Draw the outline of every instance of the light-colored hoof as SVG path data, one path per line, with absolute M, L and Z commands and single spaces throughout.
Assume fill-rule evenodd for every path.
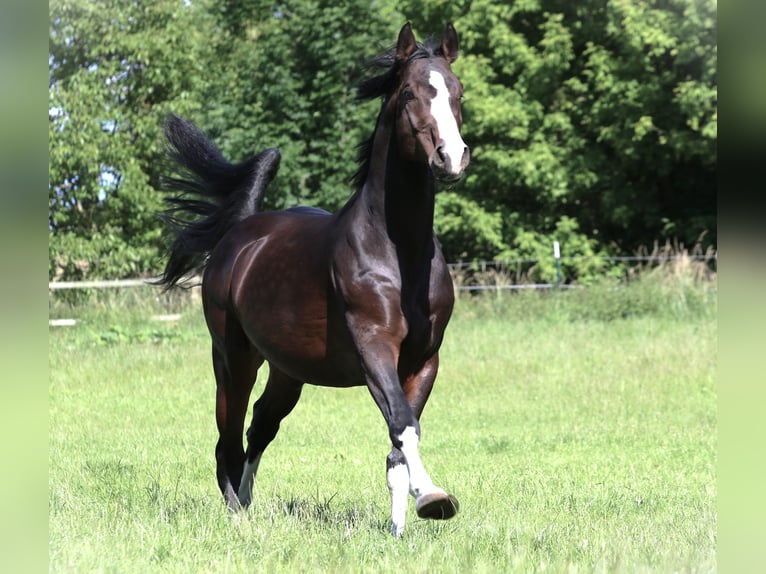
M 449 519 L 456 515 L 459 509 L 459 502 L 454 496 L 441 492 L 422 494 L 416 501 L 416 509 L 417 515 L 421 518 L 440 520 Z

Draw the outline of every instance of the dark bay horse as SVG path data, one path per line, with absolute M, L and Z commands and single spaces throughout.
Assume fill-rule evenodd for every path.
M 231 510 L 250 505 L 254 478 L 264 450 L 275 437 L 281 421 L 296 405 L 304 383 L 334 387 L 367 386 L 387 423 L 392 447 L 387 459 L 387 481 L 391 496 L 391 531 L 398 537 L 404 530 L 408 491 L 414 497 L 418 517 L 449 519 L 459 510 L 457 500 L 433 483 L 419 456 L 419 419 L 434 384 L 439 362 L 438 353 L 454 302 L 452 282 L 433 230 L 435 184 L 458 181 L 469 161 L 469 151 L 460 135 L 462 85 L 450 69 L 458 54 L 458 37 L 451 23 L 439 40 L 417 43 L 408 22 L 402 29 L 395 47 L 374 62 L 383 72 L 359 85 L 359 98 L 382 98 L 382 105 L 372 137 L 362 147 L 356 192 L 335 215 L 306 206 L 268 213 L 260 210 L 264 190 L 277 172 L 281 155 L 271 148 L 240 164 L 230 164 L 194 125 L 172 115 L 165 127 L 172 155 L 182 173 L 166 182 L 176 195 L 167 198 L 171 205 L 166 215 L 176 234 L 161 281 L 168 289 L 203 268 L 202 303 L 212 340 L 212 360 L 217 384 L 216 417 L 219 434 L 216 450 L 218 484 Z M 244 451 L 241 436 L 257 371 L 265 360 L 269 365 L 269 379 L 255 404 Z

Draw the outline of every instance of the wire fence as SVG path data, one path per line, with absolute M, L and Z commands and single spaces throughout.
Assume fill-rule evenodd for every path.
M 553 258 L 547 260 L 530 258 L 478 261 L 461 261 L 448 264 L 455 290 L 469 295 L 484 292 L 517 292 L 533 290 L 566 290 L 583 288 L 581 283 L 563 281 L 561 269 L 562 262 L 570 270 L 569 265 L 595 259 L 606 268 L 611 264 L 620 264 L 626 277 L 638 276 L 645 271 L 665 267 L 670 273 L 693 273 L 696 278 L 712 279 L 717 271 L 718 253 L 711 249 L 706 252 L 664 251 L 635 255 L 605 257 L 561 256 L 558 246 L 554 244 Z M 175 321 L 180 319 L 182 310 L 199 301 L 201 277 L 197 276 L 189 279 L 184 285 L 189 288 L 163 291 L 154 284 L 156 277 L 104 280 L 70 281 L 52 281 L 47 284 L 50 291 L 49 308 L 49 326 L 56 327 L 76 325 L 81 322 L 83 314 L 103 308 L 139 309 L 141 314 L 147 313 L 153 321 Z M 556 281 L 532 281 L 534 266 L 545 264 L 550 277 L 552 261 L 555 266 Z M 710 287 L 715 290 L 714 281 Z
M 717 261 L 717 251 L 710 254 L 687 254 L 632 256 L 567 256 L 557 258 L 562 262 L 573 261 L 599 260 L 613 262 L 667 262 L 677 260 Z M 537 258 L 475 261 L 448 263 L 450 270 L 480 266 L 507 266 L 523 264 L 536 264 L 543 260 Z
M 706 253 L 698 252 L 692 253 L 684 252 L 676 253 L 664 252 L 642 255 L 620 256 L 561 256 L 558 242 L 553 243 L 553 258 L 546 260 L 534 258 L 457 262 L 448 264 L 457 291 L 477 292 L 482 291 L 541 289 L 569 289 L 580 285 L 567 282 L 562 269 L 562 265 L 567 267 L 568 275 L 582 267 L 584 262 L 597 262 L 604 270 L 617 264 L 623 265 L 621 271 L 627 274 L 676 263 L 697 262 L 711 272 L 715 272 L 717 265 L 717 252 L 710 250 Z M 556 282 L 540 282 L 529 279 L 538 275 L 535 267 L 542 263 L 549 263 L 554 263 Z
M 143 279 L 137 278 L 135 279 L 103 280 L 73 281 L 59 281 L 49 282 L 49 290 L 56 291 L 56 290 L 79 289 L 102 289 L 126 287 L 137 287 L 150 285 L 151 279 Z
M 530 282 L 502 283 L 492 280 L 498 277 L 522 276 L 543 260 L 538 258 L 520 258 L 516 259 L 448 262 L 448 268 L 455 281 L 457 290 L 464 291 L 549 289 L 554 287 L 569 288 L 575 286 L 562 282 L 560 272 L 557 282 Z M 559 256 L 558 247 L 554 247 L 554 259 L 558 271 L 560 263 L 590 261 L 588 260 L 616 263 L 641 263 L 658 265 L 675 261 L 701 261 L 713 267 L 717 266 L 718 252 L 683 254 L 662 254 L 623 256 Z M 107 289 L 146 286 L 151 286 L 155 278 L 134 278 L 130 279 L 70 281 L 49 281 L 49 291 L 77 289 Z M 192 285 L 201 283 L 201 277 L 193 277 L 187 282 Z M 494 277 L 486 276 L 494 273 Z

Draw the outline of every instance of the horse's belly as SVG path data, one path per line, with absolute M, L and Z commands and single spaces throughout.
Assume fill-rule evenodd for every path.
M 315 356 L 305 352 L 297 345 L 294 349 L 265 349 L 264 356 L 272 368 L 277 368 L 297 380 L 314 385 L 332 387 L 350 387 L 364 385 L 365 381 L 358 360 L 355 355 L 335 352 L 331 355 Z
M 344 327 L 333 326 L 338 322 L 332 319 L 328 321 L 326 314 L 314 313 L 300 305 L 289 307 L 274 306 L 270 309 L 253 310 L 259 318 L 241 316 L 240 321 L 250 341 L 257 350 L 271 365 L 300 381 L 322 386 L 343 387 L 363 385 L 364 381 L 358 356 Z

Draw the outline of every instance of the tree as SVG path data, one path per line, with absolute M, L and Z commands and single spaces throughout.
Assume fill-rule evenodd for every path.
M 422 14 L 430 26 L 452 18 L 460 34 L 463 54 L 454 67 L 464 83 L 464 138 L 473 151 L 467 182 L 454 193 L 438 197 L 441 213 L 467 212 L 471 217 L 438 219 L 437 228 L 446 234 L 447 257 L 548 257 L 551 243 L 567 229 L 568 241 L 561 244 L 565 255 L 583 255 L 611 250 L 629 252 L 658 239 L 677 238 L 689 245 L 706 232 L 706 241 L 715 243 L 717 88 L 716 84 L 715 0 L 572 2 L 557 0 L 521 0 L 511 3 L 482 0 L 446 3 L 440 0 L 405 1 L 402 11 Z M 450 240 L 459 236 L 477 239 L 471 243 Z M 531 241 L 536 234 L 547 239 Z
M 205 65 L 210 58 L 212 21 L 200 2 L 188 3 L 166 0 L 148 3 L 125 0 L 55 0 L 51 3 L 49 105 L 50 173 L 49 190 L 50 276 L 117 276 L 145 274 L 155 270 L 162 241 L 156 213 L 161 209 L 161 199 L 156 189 L 161 171 L 163 151 L 160 123 L 169 110 L 187 114 L 200 107 L 199 97 L 207 81 Z
M 358 145 L 371 134 L 378 105 L 355 100 L 355 85 L 365 74 L 365 63 L 392 43 L 402 23 L 411 19 L 417 36 L 440 33 L 447 21 L 455 22 L 461 41 L 461 55 L 453 67 L 465 86 L 463 138 L 471 148 L 472 160 L 465 182 L 437 194 L 435 226 L 448 259 L 549 258 L 552 240 L 559 240 L 565 257 L 631 252 L 665 238 L 691 244 L 705 232 L 705 242 L 715 245 L 717 102 L 716 0 L 517 0 L 513 3 L 497 0 L 374 0 L 288 0 L 280 2 L 225 0 L 55 0 L 51 1 L 49 110 L 50 140 L 49 213 L 51 276 L 120 276 L 155 273 L 161 268 L 162 228 L 156 213 L 162 209 L 159 179 L 164 170 L 161 123 L 169 111 L 192 119 L 217 142 L 226 156 L 237 162 L 267 147 L 280 147 L 283 167 L 264 198 L 267 209 L 309 204 L 335 210 L 350 196 Z M 566 269 L 569 279 L 583 280 L 603 271 L 584 263 Z M 533 271 L 533 279 L 552 280 L 552 270 L 542 265 Z
M 217 103 L 198 118 L 229 156 L 241 158 L 265 147 L 278 147 L 282 154 L 281 171 L 265 196 L 266 207 L 279 208 L 309 204 L 332 210 L 339 208 L 352 193 L 350 179 L 356 169 L 357 146 L 371 134 L 378 111 L 374 104 L 357 102 L 354 88 L 364 75 L 366 63 L 396 38 L 401 19 L 387 2 L 369 2 L 365 0 L 293 0 L 279 3 L 257 1 L 245 4 L 228 1 L 221 17 L 222 26 L 230 36 L 228 64 L 209 99 Z
M 335 210 L 352 194 L 350 180 L 356 168 L 356 146 L 371 133 L 377 111 L 374 104 L 361 104 L 355 100 L 355 84 L 364 72 L 365 62 L 383 48 L 378 39 L 393 39 L 401 19 L 387 5 L 353 0 L 339 2 L 299 0 L 276 5 L 266 2 L 209 1 L 57 0 L 51 4 L 50 53 L 50 158 L 49 213 L 51 277 L 116 276 L 154 273 L 161 267 L 162 226 L 156 215 L 162 209 L 161 194 L 156 191 L 165 168 L 161 125 L 168 111 L 191 118 L 218 143 L 227 156 L 237 161 L 266 147 L 279 147 L 283 155 L 281 173 L 266 196 L 266 207 L 279 208 L 305 202 Z

